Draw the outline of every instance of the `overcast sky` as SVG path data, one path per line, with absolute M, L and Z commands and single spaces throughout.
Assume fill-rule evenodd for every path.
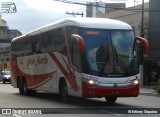
M 86 11 L 86 7 L 81 5 L 66 4 L 66 3 L 59 2 L 52 0 L 0 0 L 2 2 L 14 2 L 16 5 L 17 11 L 16 13 L 6 14 L 8 13 L 3 13 L 1 14 L 3 19 L 7 21 L 7 25 L 8 25 L 10 29 L 17 29 L 23 33 L 24 34 L 42 26 L 49 23 L 62 19 L 67 17 L 71 17 L 71 15 L 67 15 L 66 12 L 79 12 L 81 13 Z M 100 0 L 103 1 L 121 1 L 126 1 L 128 7 L 134 5 L 133 0 Z M 139 3 L 141 3 L 141 0 L 135 0 Z M 148 1 L 150 0 L 146 0 L 144 1 Z M 90 1 L 92 1 L 91 0 L 87 0 Z M 84 1 L 86 0 L 81 0 Z M 95 0 L 92 0 L 93 1 Z

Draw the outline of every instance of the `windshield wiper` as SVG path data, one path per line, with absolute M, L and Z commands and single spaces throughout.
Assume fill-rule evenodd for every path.
M 117 53 L 117 51 L 115 47 L 115 51 L 116 59 L 117 59 L 120 66 L 123 70 L 125 72 L 128 74 L 129 74 L 129 70 L 128 69 L 119 57 Z

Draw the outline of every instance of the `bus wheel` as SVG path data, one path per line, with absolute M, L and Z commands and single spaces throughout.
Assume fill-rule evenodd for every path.
M 68 102 L 69 100 L 68 90 L 67 85 L 65 81 L 62 81 L 60 85 L 60 92 L 61 100 L 64 102 Z
M 18 81 L 19 93 L 22 94 L 23 94 L 22 81 L 19 79 Z
M 105 97 L 106 102 L 109 103 L 114 103 L 117 99 L 117 97 Z
M 23 95 L 28 95 L 29 93 L 27 87 L 27 83 L 25 78 L 23 79 L 22 80 L 22 89 Z

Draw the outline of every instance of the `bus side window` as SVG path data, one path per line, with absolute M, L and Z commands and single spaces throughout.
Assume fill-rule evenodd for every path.
M 79 28 L 74 26 L 69 26 L 67 27 L 66 28 L 66 33 L 68 44 L 69 49 L 69 53 L 71 57 L 71 61 L 73 64 L 73 57 L 72 59 L 73 55 L 73 50 L 74 48 L 73 47 L 74 43 L 73 45 L 74 41 L 75 40 L 77 40 L 72 38 L 72 34 L 79 34 Z
M 31 37 L 28 37 L 25 39 L 24 46 L 25 44 L 24 49 L 25 55 L 32 55 L 32 46 Z
M 33 36 L 31 40 L 32 42 L 32 54 L 35 54 L 36 52 L 36 43 L 35 36 Z
M 42 53 L 49 52 L 53 51 L 52 50 L 52 31 L 48 31 L 43 33 L 42 34 L 41 45 L 41 49 Z
M 61 34 L 61 41 L 62 39 L 61 43 L 62 47 L 60 48 L 59 52 L 65 56 L 67 56 L 65 46 L 64 42 L 65 44 L 64 39 L 65 28 L 62 28 L 61 32 L 62 36 Z
M 65 52 L 64 49 L 64 32 L 62 28 L 57 28 L 59 29 L 53 29 L 52 42 L 52 51 L 57 52 L 63 52 L 61 51 Z
M 76 67 L 81 70 L 82 66 L 80 65 L 82 65 L 81 60 L 81 56 L 79 46 L 77 40 L 73 38 L 74 39 L 70 39 L 73 41 L 72 45 L 72 49 L 71 60 L 72 64 Z
M 32 44 L 35 44 L 34 47 L 35 45 L 34 50 L 37 54 L 40 53 L 41 53 L 41 42 L 42 38 L 41 33 L 37 35 L 34 37 L 34 43 Z M 33 49 L 33 48 L 32 47 L 32 49 Z

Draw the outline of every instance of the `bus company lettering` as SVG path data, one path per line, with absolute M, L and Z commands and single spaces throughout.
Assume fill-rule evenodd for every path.
M 37 64 L 47 64 L 48 62 L 48 58 L 46 58 L 46 54 L 45 56 L 41 58 L 39 55 L 37 58 Z
M 35 59 L 33 58 L 29 58 L 27 62 L 27 67 L 32 66 L 36 65 L 35 64 Z
M 45 54 L 45 56 L 41 57 L 43 56 L 37 56 L 37 58 L 28 58 L 27 65 L 27 67 L 31 66 L 35 66 L 36 67 L 40 65 L 48 64 L 48 58 L 46 56 Z

